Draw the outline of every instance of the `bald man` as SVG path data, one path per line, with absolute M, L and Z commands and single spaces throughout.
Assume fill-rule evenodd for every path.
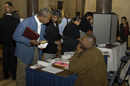
M 66 25 L 71 21 L 70 16 L 71 15 L 67 12 L 65 12 L 64 15 L 64 17 L 59 25 L 59 29 L 60 35 L 64 34 L 62 33 Z
M 10 2 L 6 2 L 4 6 L 5 7 L 10 7 L 11 8 L 11 12 L 12 16 L 18 19 L 20 19 L 19 13 L 18 15 L 14 10 L 13 12 L 13 4 Z M 3 18 L 6 14 L 5 12 L 3 15 Z
M 20 23 L 16 29 L 13 35 L 13 38 L 16 42 L 16 46 L 17 44 L 15 54 L 17 57 L 17 61 L 18 61 L 17 65 L 16 82 L 16 86 L 26 86 L 26 67 L 30 66 L 28 65 L 33 65 L 37 63 L 38 59 L 41 59 L 42 53 L 42 49 L 39 47 L 37 46 L 41 43 L 39 41 L 45 40 L 44 36 L 45 34 L 46 25 L 45 24 L 49 22 L 51 17 L 51 13 L 49 9 L 47 8 L 42 8 L 39 12 L 39 13 L 34 15 L 31 17 L 29 17 Z M 23 34 L 27 26 L 31 28 L 33 30 L 37 32 L 40 36 L 37 40 L 29 39 L 23 36 Z M 31 46 L 32 45 L 34 46 Z
M 20 21 L 17 19 L 13 17 L 12 16 L 11 11 L 12 9 L 8 6 L 4 8 L 6 13 L 5 17 L 1 18 L 0 21 L 0 33 L 1 37 L 0 35 L 0 40 L 2 40 L 3 56 L 3 69 L 4 79 L 8 79 L 9 77 L 8 70 L 10 66 L 12 70 L 12 79 L 16 79 L 16 59 L 14 55 L 15 49 L 15 41 L 13 39 L 13 37 L 12 37 L 15 30 Z
M 71 57 L 69 67 L 70 72 L 75 73 L 78 75 L 77 79 L 74 85 L 75 86 L 108 86 L 108 80 L 107 71 L 105 63 L 104 58 L 101 51 L 95 46 L 96 40 L 94 36 L 92 35 L 85 35 L 81 41 L 80 39 L 81 43 L 81 44 L 78 45 L 76 49 L 75 54 Z

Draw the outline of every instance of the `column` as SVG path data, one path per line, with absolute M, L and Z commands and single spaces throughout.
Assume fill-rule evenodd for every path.
M 96 13 L 103 14 L 110 14 L 111 12 L 112 4 L 112 0 L 97 0 L 96 5 Z
M 27 17 L 29 17 L 35 14 L 38 14 L 38 0 L 27 0 Z

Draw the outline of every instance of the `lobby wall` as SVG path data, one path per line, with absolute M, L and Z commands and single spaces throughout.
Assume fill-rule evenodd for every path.
M 76 11 L 77 11 L 81 12 L 81 16 L 83 16 L 84 12 L 83 7 L 85 7 L 81 5 L 83 4 L 79 4 L 78 5 L 77 4 L 79 1 L 81 3 L 83 3 L 81 2 L 85 0 L 37 0 L 39 1 L 39 10 L 44 7 L 49 7 L 47 8 L 52 7 L 57 8 L 58 2 L 58 1 L 62 1 L 64 3 L 63 6 L 63 10 L 64 8 L 63 12 L 69 12 L 70 14 L 70 18 L 71 18 L 75 17 L 76 13 Z M 15 10 L 19 10 L 20 12 L 20 17 L 25 19 L 26 17 L 27 19 L 27 0 L 0 0 L 0 19 L 3 15 L 4 11 L 4 6 L 5 2 L 10 1 L 13 5 L 13 9 Z M 76 4 L 77 6 L 76 8 Z

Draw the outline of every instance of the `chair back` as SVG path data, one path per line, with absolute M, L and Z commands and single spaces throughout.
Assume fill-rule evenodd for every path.
M 130 65 L 129 63 L 129 67 L 125 75 L 125 79 L 124 77 L 123 82 L 125 81 L 127 76 L 129 75 L 130 71 Z
M 109 86 L 113 86 L 115 80 L 117 75 L 118 71 L 115 71 L 115 72 L 109 84 Z
M 127 82 L 126 77 L 129 75 L 130 71 L 130 64 L 127 66 L 129 66 L 125 74 L 125 76 L 122 80 L 120 77 L 120 75 L 121 73 L 117 73 L 116 80 L 115 79 L 116 83 L 121 84 L 125 82 Z M 119 70 L 117 71 L 119 72 Z M 122 70 L 121 69 L 121 71 L 122 71 Z

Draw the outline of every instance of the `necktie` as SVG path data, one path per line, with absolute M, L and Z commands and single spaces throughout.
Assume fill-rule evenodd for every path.
M 67 25 L 68 23 L 68 18 L 67 20 Z

